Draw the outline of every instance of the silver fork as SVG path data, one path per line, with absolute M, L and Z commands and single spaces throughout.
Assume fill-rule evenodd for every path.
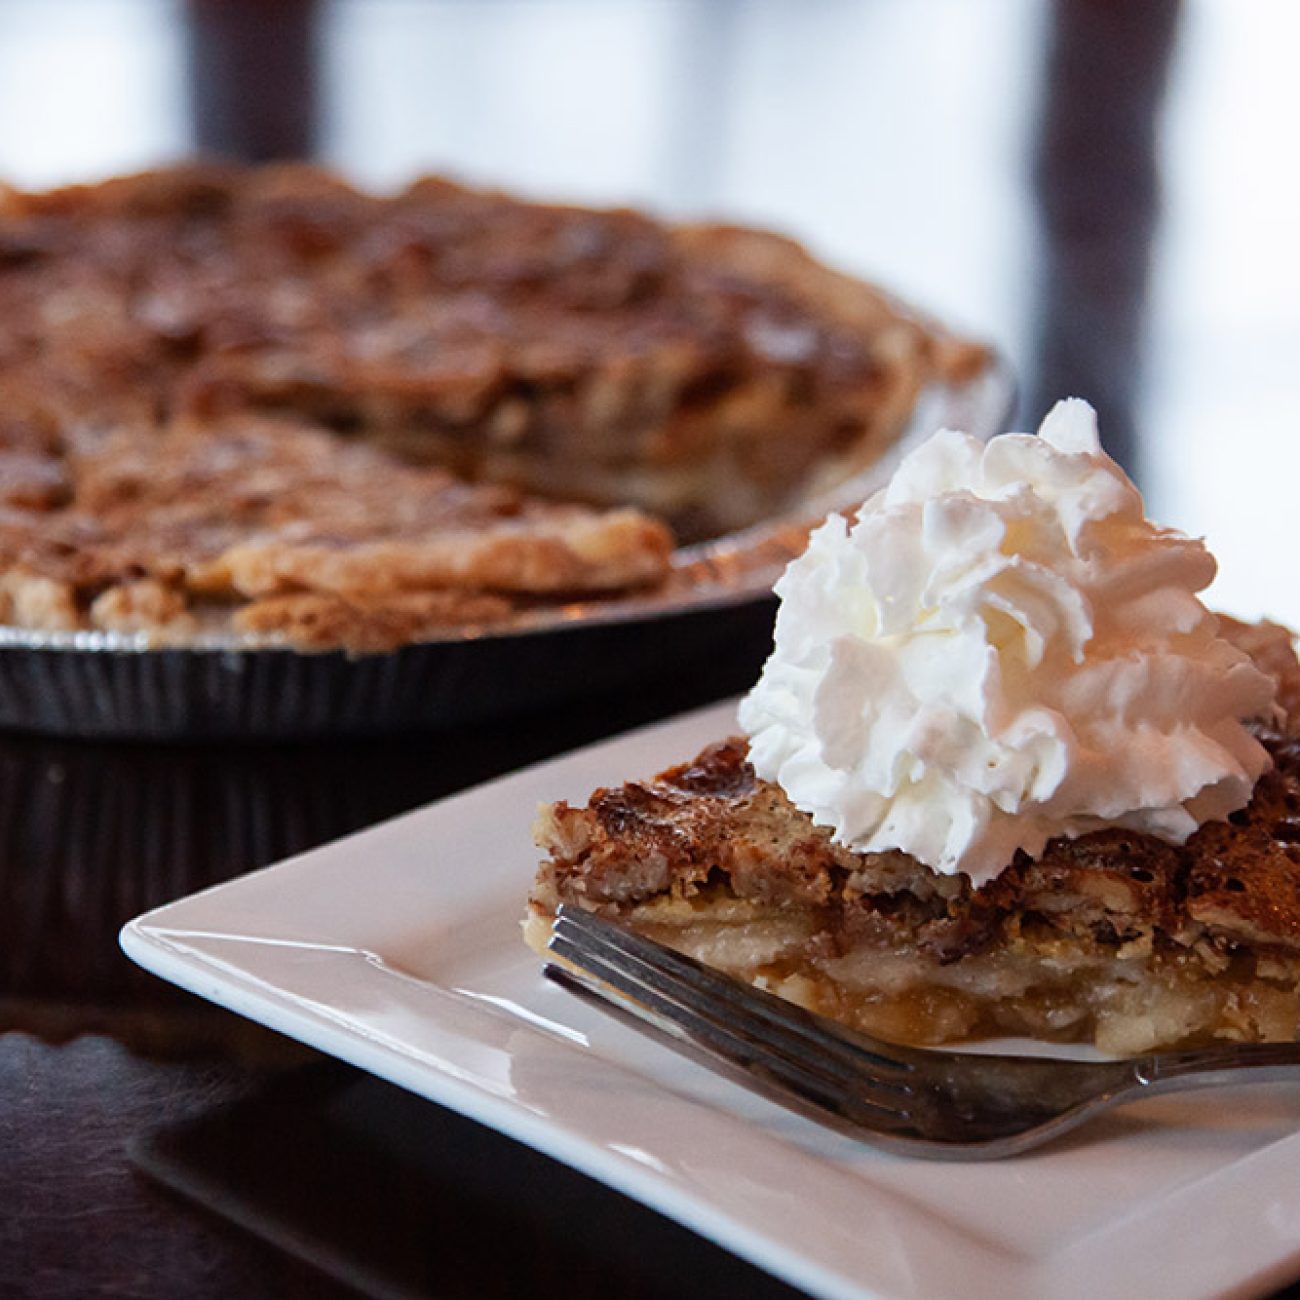
M 1061 1135 L 1116 1104 L 1159 1093 L 1239 1082 L 1294 1077 L 1300 1064 L 1300 1044 L 1229 1045 L 1102 1062 L 952 1052 L 898 1046 L 857 1033 L 717 971 L 611 921 L 576 907 L 560 906 L 547 947 L 559 961 L 545 965 L 545 974 L 560 985 L 667 1037 L 671 1043 L 779 1102 L 876 1146 L 912 1155 L 953 1160 L 998 1158 L 1021 1153 Z

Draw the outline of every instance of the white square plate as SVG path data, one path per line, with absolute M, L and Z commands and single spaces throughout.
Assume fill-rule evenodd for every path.
M 638 1034 L 542 979 L 539 960 L 521 943 L 519 922 L 537 861 L 529 830 L 538 802 L 560 798 L 584 802 L 594 787 L 652 774 L 734 729 L 732 706 L 719 706 L 548 762 L 144 915 L 124 928 L 122 945 L 136 962 L 189 990 L 495 1128 L 602 1180 L 811 1293 L 829 1297 L 1090 1297 L 1119 1294 L 1178 1298 L 1262 1293 L 1300 1272 L 1300 1086 L 1263 1085 L 1156 1099 L 1129 1107 L 1042 1151 L 1005 1162 L 942 1165 L 884 1155 L 795 1116 Z

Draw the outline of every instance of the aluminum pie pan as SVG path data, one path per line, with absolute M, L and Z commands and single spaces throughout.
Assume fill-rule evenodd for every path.
M 459 627 L 427 640 L 379 654 L 355 655 L 342 651 L 305 652 L 232 632 L 203 633 L 180 645 L 159 645 L 146 637 L 98 631 L 47 632 L 0 625 L 0 730 L 67 738 L 164 740 L 301 738 L 402 732 L 463 725 L 632 686 L 726 654 L 754 672 L 766 653 L 774 604 L 770 588 L 789 561 L 802 551 L 810 527 L 831 511 L 850 508 L 882 486 L 906 451 L 940 427 L 958 427 L 985 438 L 1000 430 L 1012 406 L 1014 387 L 1007 366 L 997 360 L 960 385 L 933 386 L 922 393 L 906 429 L 871 466 L 798 511 L 705 543 L 678 549 L 669 580 L 655 592 L 522 610 L 506 623 Z

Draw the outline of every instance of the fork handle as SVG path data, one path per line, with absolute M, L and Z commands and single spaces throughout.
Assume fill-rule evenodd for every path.
M 1196 1087 L 1215 1086 L 1226 1081 L 1226 1076 L 1248 1072 L 1261 1082 L 1289 1078 L 1300 1066 L 1300 1042 L 1267 1044 L 1229 1045 L 1150 1055 L 1133 1062 L 1133 1070 L 1137 1083 L 1146 1090 L 1163 1092 Z

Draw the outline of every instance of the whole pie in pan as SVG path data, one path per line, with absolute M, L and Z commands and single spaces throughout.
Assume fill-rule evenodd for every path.
M 319 169 L 188 166 L 41 194 L 0 192 L 0 620 L 23 628 L 121 630 L 177 642 L 218 627 L 311 648 L 385 649 L 455 626 L 492 625 L 533 604 L 637 591 L 666 581 L 675 543 L 735 529 L 780 512 L 868 465 L 905 425 L 924 386 L 970 378 L 985 363 L 984 351 L 910 315 L 872 287 L 822 266 L 791 241 L 758 231 L 714 225 L 670 225 L 638 213 L 549 206 L 427 178 L 392 196 L 365 194 Z

